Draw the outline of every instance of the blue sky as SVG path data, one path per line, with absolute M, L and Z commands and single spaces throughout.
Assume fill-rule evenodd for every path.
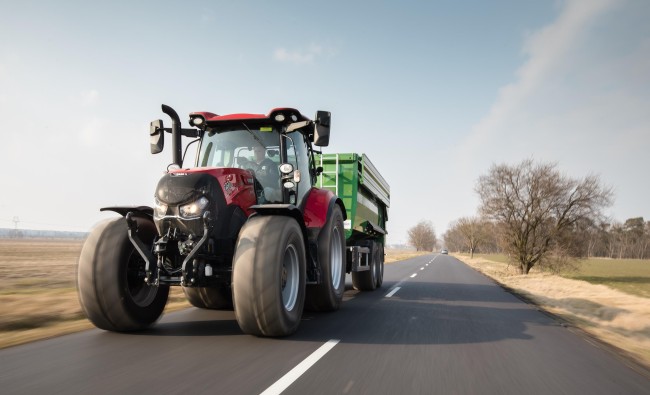
M 21 228 L 85 230 L 109 214 L 98 212 L 99 207 L 120 204 L 151 204 L 155 184 L 172 157 L 168 150 L 154 157 L 148 153 L 148 121 L 162 117 L 160 103 L 174 106 L 184 123 L 191 111 L 267 113 L 272 107 L 295 107 L 310 117 L 319 109 L 332 111 L 332 138 L 326 152 L 365 152 L 391 185 L 389 243 L 405 243 L 407 230 L 421 220 L 430 220 L 440 236 L 456 218 L 475 214 L 479 202 L 473 186 L 494 162 L 514 164 L 526 158 L 557 163 L 560 170 L 573 178 L 598 173 L 603 183 L 615 189 L 616 202 L 607 212 L 618 222 L 638 215 L 650 220 L 648 171 L 650 159 L 650 2 L 639 0 L 543 1 L 339 1 L 312 3 L 292 1 L 258 2 L 184 1 L 94 2 L 80 1 L 0 1 L 0 165 L 0 227 L 13 227 L 16 215 Z

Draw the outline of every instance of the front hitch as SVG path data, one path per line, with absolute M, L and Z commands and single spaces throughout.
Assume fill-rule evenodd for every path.
M 125 217 L 127 223 L 129 239 L 145 262 L 145 271 L 146 275 L 145 280 L 146 284 L 157 286 L 158 284 L 158 269 L 156 264 L 155 266 L 156 259 L 155 257 L 143 242 L 137 237 L 138 227 L 137 223 L 133 218 L 133 212 L 128 212 Z M 156 267 L 156 270 L 152 271 L 152 267 Z
M 202 216 L 203 224 L 203 235 L 190 252 L 184 260 L 182 266 L 182 272 L 181 285 L 184 286 L 192 285 L 196 282 L 195 275 L 197 270 L 192 264 L 192 270 L 188 271 L 187 268 L 188 263 L 192 260 L 197 253 L 208 238 L 211 218 L 210 217 L 210 211 L 206 211 Z

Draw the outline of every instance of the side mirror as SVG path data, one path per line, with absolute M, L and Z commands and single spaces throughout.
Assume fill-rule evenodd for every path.
M 150 123 L 150 148 L 152 154 L 157 154 L 163 151 L 164 143 L 164 129 L 162 120 L 155 120 Z
M 314 138 L 313 143 L 317 146 L 328 146 L 329 142 L 330 127 L 331 121 L 331 113 L 327 111 L 317 111 L 315 119 L 315 125 Z

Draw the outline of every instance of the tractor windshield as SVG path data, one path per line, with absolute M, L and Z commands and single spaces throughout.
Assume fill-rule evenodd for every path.
M 279 140 L 280 136 L 276 129 L 270 126 L 258 126 L 248 129 L 242 126 L 222 129 L 205 133 L 202 141 L 197 160 L 197 167 L 220 167 L 241 168 L 253 171 L 256 178 L 264 188 L 269 200 L 281 200 L 281 196 L 272 199 L 269 195 L 274 195 L 273 191 L 267 190 L 269 188 L 280 191 L 280 184 L 279 167 L 280 161 Z

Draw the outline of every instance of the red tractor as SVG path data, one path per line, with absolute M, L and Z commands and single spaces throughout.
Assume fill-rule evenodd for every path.
M 84 245 L 79 259 L 78 288 L 82 309 L 92 323 L 102 329 L 121 332 L 141 330 L 151 325 L 161 316 L 167 300 L 170 286 L 182 286 L 187 299 L 196 307 L 212 309 L 234 309 L 237 321 L 245 333 L 263 336 L 284 336 L 292 333 L 298 328 L 304 307 L 322 312 L 339 309 L 345 287 L 346 261 L 346 243 L 344 227 L 346 211 L 341 200 L 330 191 L 313 187 L 322 168 L 316 164 L 314 146 L 327 146 L 329 141 L 330 112 L 318 111 L 313 122 L 291 107 L 274 109 L 268 114 L 236 114 L 221 116 L 207 112 L 191 112 L 189 122 L 194 128 L 182 129 L 178 115 L 171 107 L 163 105 L 161 110 L 172 119 L 172 128 L 164 128 L 162 120 L 153 121 L 150 128 L 151 152 L 155 155 L 163 150 L 165 133 L 171 133 L 173 162 L 158 183 L 154 196 L 154 207 L 126 206 L 101 208 L 119 213 L 121 217 L 101 223 L 92 230 Z M 190 168 L 183 168 L 182 136 L 194 138 L 198 141 L 196 163 Z

